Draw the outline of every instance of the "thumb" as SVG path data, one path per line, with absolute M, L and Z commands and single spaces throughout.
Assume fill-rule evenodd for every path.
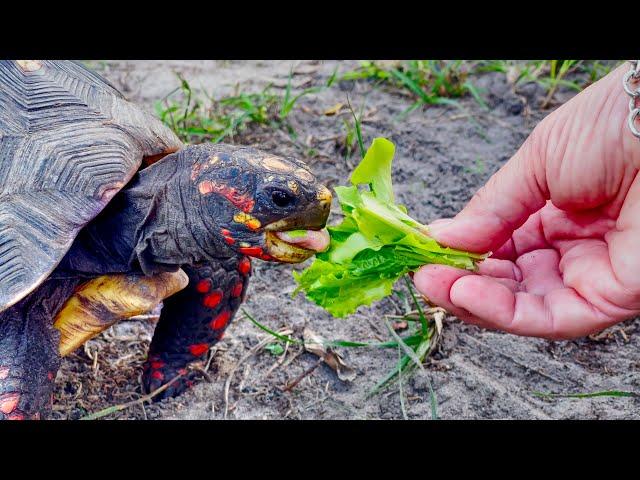
M 450 247 L 468 251 L 482 253 L 496 250 L 508 240 L 516 229 L 526 222 L 529 216 L 543 207 L 549 197 L 545 171 L 545 163 L 542 153 L 546 150 L 541 140 L 548 137 L 540 132 L 546 122 L 542 121 L 517 152 L 473 197 L 464 209 L 451 219 L 437 221 L 428 226 L 429 234 L 440 243 Z

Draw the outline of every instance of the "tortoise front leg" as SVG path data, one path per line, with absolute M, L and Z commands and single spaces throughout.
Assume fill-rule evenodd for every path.
M 53 393 L 54 379 L 60 366 L 60 357 L 58 353 L 58 333 L 52 326 L 53 314 L 69 296 L 76 284 L 76 281 L 48 281 L 15 305 L 0 313 L 0 419 L 19 420 L 44 418 L 51 408 Z
M 186 288 L 165 300 L 157 327 L 150 347 L 149 356 L 144 368 L 143 381 L 146 392 L 152 392 L 181 373 L 184 376 L 154 398 L 156 400 L 177 395 L 191 385 L 195 374 L 186 368 L 192 363 L 205 360 L 210 347 L 222 338 L 223 334 L 242 302 L 247 288 L 251 267 L 249 257 L 233 257 L 214 264 L 204 264 L 183 268 L 189 277 L 189 283 Z

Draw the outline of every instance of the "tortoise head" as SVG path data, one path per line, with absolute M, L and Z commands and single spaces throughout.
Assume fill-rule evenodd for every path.
M 203 216 L 209 233 L 213 235 L 218 249 L 274 261 L 293 263 L 301 262 L 327 247 L 329 242 L 328 235 L 324 228 L 329 215 L 332 197 L 330 191 L 316 179 L 304 163 L 295 159 L 279 157 L 252 148 L 218 144 L 214 145 L 186 147 L 182 152 L 193 159 L 190 175 L 191 192 L 199 198 L 199 215 Z

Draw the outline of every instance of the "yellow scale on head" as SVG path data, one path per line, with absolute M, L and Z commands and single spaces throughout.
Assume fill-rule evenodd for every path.
M 261 227 L 261 223 L 258 219 L 247 213 L 243 212 L 239 212 L 234 215 L 233 220 L 238 223 L 246 225 L 249 229 L 253 230 L 257 230 Z

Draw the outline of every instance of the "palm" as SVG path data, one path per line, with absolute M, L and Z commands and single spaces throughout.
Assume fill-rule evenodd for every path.
M 620 234 L 615 228 L 620 212 L 607 212 L 606 208 L 583 212 L 567 212 L 559 209 L 549 202 L 544 208 L 534 215 L 488 260 L 480 268 L 481 274 L 505 286 L 515 293 L 522 309 L 516 312 L 511 326 L 514 333 L 539 334 L 543 336 L 560 337 L 582 335 L 597 331 L 639 312 L 640 306 L 628 292 L 628 286 L 619 280 L 624 273 L 617 270 L 625 267 L 632 256 L 636 255 L 634 250 L 610 252 L 607 240 Z M 518 318 L 527 318 L 537 310 L 541 302 L 545 315 L 534 325 L 527 323 L 519 325 Z M 554 325 L 554 320 L 568 314 L 570 310 L 579 311 L 582 318 L 568 324 Z

